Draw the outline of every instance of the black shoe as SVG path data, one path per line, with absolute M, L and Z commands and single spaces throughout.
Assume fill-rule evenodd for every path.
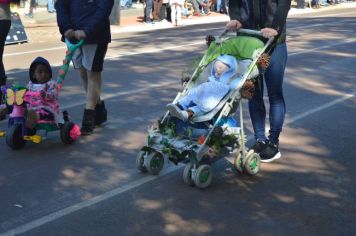
M 271 162 L 275 160 L 280 158 L 281 156 L 281 154 L 279 150 L 278 145 L 274 144 L 269 142 L 264 150 L 260 152 L 261 162 Z
M 107 112 L 104 101 L 102 101 L 101 104 L 97 104 L 95 107 L 95 125 L 99 125 L 107 121 Z
M 259 153 L 263 151 L 267 146 L 268 145 L 266 141 L 258 140 L 257 140 L 255 144 L 251 147 L 252 151 L 253 149 L 255 153 Z
M 81 131 L 82 135 L 88 135 L 92 133 L 95 127 L 95 110 L 85 109 L 84 112 L 82 123 Z

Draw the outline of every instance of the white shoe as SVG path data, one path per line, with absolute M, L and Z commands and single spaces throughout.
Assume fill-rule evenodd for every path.
M 170 113 L 173 117 L 177 117 L 179 119 L 183 121 L 187 121 L 189 117 L 189 115 L 187 111 L 183 110 L 180 109 L 176 104 L 170 103 L 171 104 L 167 104 L 167 108 Z

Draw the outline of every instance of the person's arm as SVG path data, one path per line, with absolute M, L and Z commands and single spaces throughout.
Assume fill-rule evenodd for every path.
M 277 7 L 277 11 L 275 12 L 271 28 L 275 29 L 278 33 L 279 34 L 280 34 L 284 27 L 286 23 L 287 16 L 291 6 L 291 0 L 280 0 Z
M 96 1 L 98 2 L 97 9 L 95 13 L 88 22 L 83 29 L 83 32 L 84 30 L 86 36 L 95 34 L 95 30 L 98 29 L 98 28 L 102 22 L 104 22 L 106 18 L 108 18 L 111 12 L 112 8 L 114 4 L 114 0 L 99 0 L 101 1 Z
M 64 35 L 71 30 L 72 30 L 72 27 L 70 19 L 70 0 L 57 0 L 56 5 L 57 25 L 58 23 L 59 30 L 62 35 Z

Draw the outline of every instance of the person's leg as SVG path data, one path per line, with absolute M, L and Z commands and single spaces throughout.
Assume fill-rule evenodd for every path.
M 217 0 L 216 5 L 216 12 L 220 12 L 221 8 L 221 6 L 222 0 Z
M 152 0 L 146 0 L 145 14 L 144 19 L 145 22 L 151 22 L 151 18 L 150 17 L 152 9 Z
M 200 15 L 200 11 L 198 2 L 196 1 L 198 0 L 189 0 L 190 2 L 191 3 L 192 3 L 194 11 L 194 13 L 192 14 L 196 15 Z
M 54 0 L 48 0 L 47 3 L 48 5 L 47 6 L 48 10 L 47 8 L 48 12 L 53 13 L 55 11 L 54 6 Z
M 11 26 L 11 21 L 9 20 L 0 20 L 0 86 L 6 86 L 6 81 L 7 75 L 6 77 L 5 69 L 3 63 L 3 56 L 5 41 Z M 1 88 L 0 90 L 0 120 L 1 120 L 5 119 L 8 112 L 7 105 L 1 103 L 5 102 L 5 98 L 3 94 Z
M 153 0 L 153 20 L 156 21 L 158 20 L 158 12 L 159 12 L 158 10 L 159 0 Z
M 160 21 L 161 20 L 160 15 L 161 9 L 163 2 L 163 0 L 157 0 L 157 4 L 154 8 L 156 16 L 156 20 Z
M 266 141 L 265 131 L 265 127 L 266 113 L 265 106 L 263 98 L 263 93 L 264 87 L 263 85 L 264 81 L 260 79 L 259 81 L 258 79 L 255 89 L 255 94 L 252 99 L 248 101 L 250 117 L 251 119 L 254 131 L 255 139 L 257 140 Z
M 0 86 L 6 85 L 6 75 L 4 66 L 3 61 L 3 55 L 5 42 L 11 26 L 11 21 L 9 20 L 0 20 Z M 1 92 L 0 90 L 0 94 L 1 96 Z M 0 101 L 1 103 L 1 99 Z
M 88 89 L 88 73 L 86 69 L 82 66 L 81 66 L 79 70 L 78 69 L 80 77 L 82 82 L 83 88 L 84 88 L 86 93 L 87 93 Z
M 175 27 L 177 25 L 176 16 L 177 10 L 177 6 L 175 3 L 171 5 L 171 17 L 172 23 Z
M 226 0 L 220 0 L 221 2 L 221 7 L 219 12 L 225 14 L 227 14 L 227 4 Z
M 279 136 L 282 129 L 283 124 L 285 116 L 286 109 L 283 94 L 283 87 L 282 89 L 285 68 L 287 59 L 287 49 L 285 43 L 277 46 L 274 51 L 271 58 L 271 62 L 265 73 L 265 80 L 268 93 L 269 101 L 270 105 L 269 118 L 270 127 L 269 134 L 269 141 L 264 149 L 260 152 L 261 162 L 270 162 L 281 157 L 281 154 L 279 150 Z
M 101 86 L 101 72 L 88 71 L 88 79 L 87 92 L 86 109 L 94 110 L 96 105 L 97 105 L 100 100 Z
M 176 5 L 176 6 L 177 22 L 176 20 L 177 24 L 177 26 L 181 26 L 182 24 L 182 6 L 180 5 Z
M 121 0 L 120 3 L 121 7 L 126 7 L 128 2 L 128 0 Z
M 104 58 L 107 50 L 107 44 L 100 44 L 96 45 L 83 45 L 83 66 L 87 71 L 87 85 L 85 85 L 85 74 L 82 68 L 80 71 L 83 73 L 82 77 L 84 88 L 87 87 L 86 100 L 86 107 L 83 118 L 82 126 L 81 130 L 83 134 L 90 134 L 93 130 L 95 125 L 99 125 L 107 120 L 107 112 L 104 103 L 100 100 L 101 88 L 101 73 L 103 69 Z
M 265 81 L 268 93 L 269 101 L 270 105 L 269 118 L 270 123 L 269 140 L 272 143 L 278 145 L 279 143 L 279 137 L 284 121 L 286 109 L 285 103 L 283 95 L 283 83 L 284 75 L 287 59 L 287 48 L 285 43 L 277 46 L 274 51 L 271 58 L 271 62 L 268 68 L 265 73 Z

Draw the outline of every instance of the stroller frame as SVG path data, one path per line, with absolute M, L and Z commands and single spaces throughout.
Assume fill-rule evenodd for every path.
M 207 144 L 215 131 L 218 127 L 218 125 L 223 117 L 228 117 L 237 102 L 237 106 L 239 110 L 239 116 L 240 126 L 234 135 L 238 144 L 238 148 L 234 162 L 234 167 L 238 172 L 245 173 L 249 175 L 256 175 L 260 168 L 260 156 L 252 150 L 248 150 L 245 145 L 246 141 L 246 137 L 244 132 L 242 100 L 239 89 L 234 89 L 229 92 L 219 103 L 213 110 L 204 115 L 192 119 L 193 122 L 199 122 L 212 119 L 220 110 L 220 113 L 212 125 L 210 125 L 208 133 L 203 141 L 199 144 L 186 145 L 185 149 L 190 149 L 190 151 L 186 150 L 178 154 L 176 150 L 172 150 L 165 154 L 164 150 L 166 145 L 158 142 L 166 139 L 170 140 L 169 135 L 162 134 L 159 129 L 151 129 L 149 132 L 148 145 L 143 147 L 137 156 L 136 163 L 138 169 L 142 172 L 148 172 L 152 174 L 159 174 L 164 164 L 164 156 L 170 156 L 168 160 L 172 160 L 171 156 L 180 156 L 183 157 L 173 160 L 176 163 L 189 160 L 183 172 L 183 181 L 189 185 L 194 185 L 200 188 L 205 188 L 209 186 L 212 180 L 212 170 L 210 164 L 204 164 L 204 158 L 209 148 Z M 254 53 L 252 61 L 248 68 L 239 82 L 237 88 L 241 87 L 249 77 L 254 69 L 258 60 L 261 56 L 272 43 L 275 38 L 270 38 L 263 46 Z M 199 68 L 205 67 L 204 62 L 208 55 L 205 54 L 188 82 L 185 83 L 183 91 L 178 93 L 173 102 L 176 103 L 192 86 L 199 72 Z M 250 36 L 257 36 L 261 37 L 261 32 L 252 30 L 240 29 L 239 33 Z M 231 38 L 226 30 L 215 41 L 216 45 L 220 45 L 225 40 Z M 158 125 L 164 125 L 167 121 L 169 117 L 169 112 L 167 111 Z M 158 137 L 157 142 L 150 143 L 150 138 Z M 211 119 L 206 118 L 210 115 Z M 236 74 L 231 77 L 236 77 Z M 236 37 L 236 34 L 232 36 Z

